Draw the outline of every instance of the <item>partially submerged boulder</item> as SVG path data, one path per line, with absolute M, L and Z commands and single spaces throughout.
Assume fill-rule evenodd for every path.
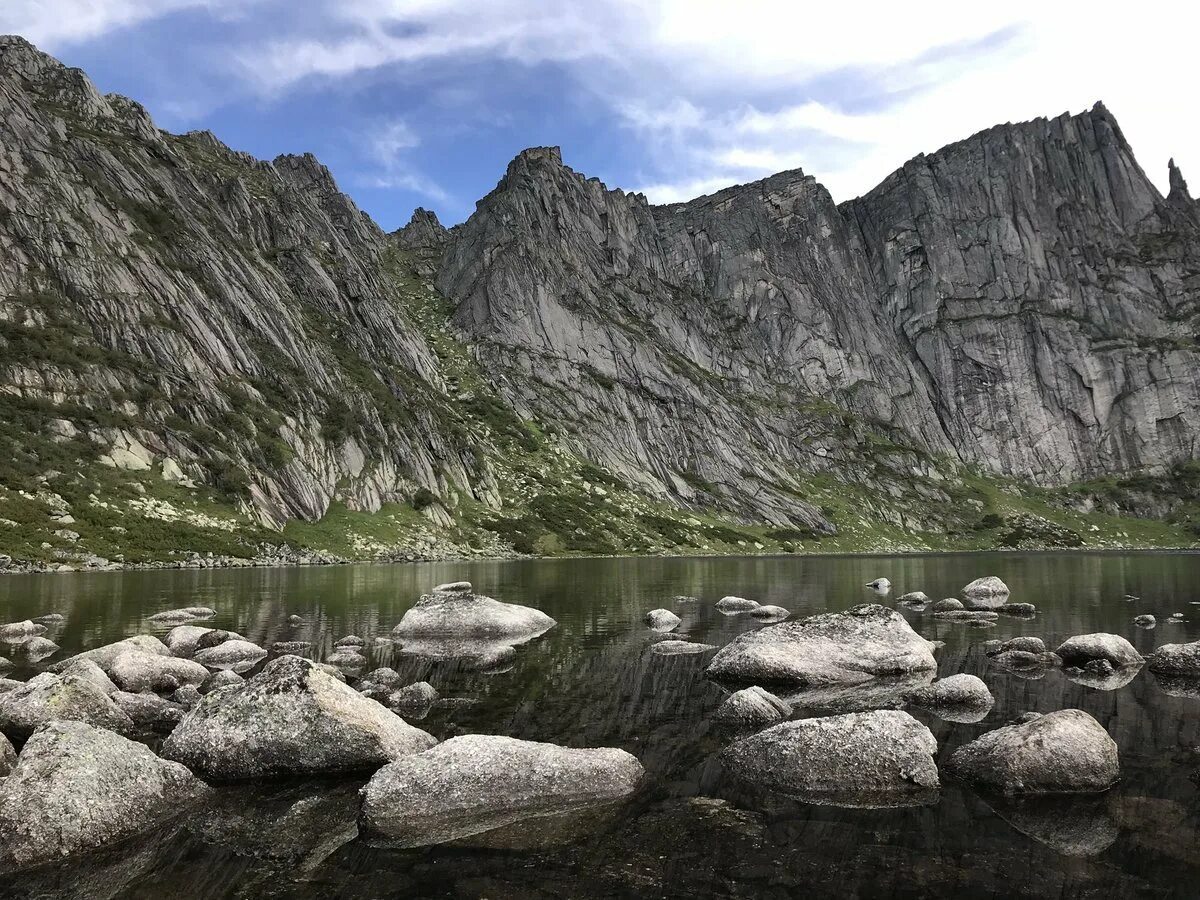
M 37 635 L 25 637 L 15 642 L 10 642 L 8 645 L 15 654 L 19 654 L 28 663 L 39 663 L 55 653 L 60 649 L 58 645 L 47 638 Z
M 1005 615 L 1024 618 L 1029 618 L 1035 616 L 1037 612 L 1036 606 L 1031 603 L 1013 603 L 1009 602 L 996 607 L 995 610 L 1000 613 Z
M 403 710 L 425 711 L 439 700 L 439 692 L 427 682 L 421 681 L 395 690 L 388 696 L 387 705 L 392 708 Z
M 1155 627 L 1157 623 L 1155 616 L 1148 614 L 1141 614 L 1134 617 L 1133 622 L 1134 625 L 1140 628 L 1150 629 Z
M 169 693 L 183 684 L 199 685 L 208 678 L 208 670 L 198 662 L 153 654 L 137 650 L 128 650 L 115 657 L 107 668 L 107 672 L 117 686 L 123 690 L 134 693 L 149 691 Z
M 985 576 L 974 580 L 963 587 L 960 592 L 961 597 L 972 599 L 985 599 L 1008 596 L 1010 591 L 1007 585 L 999 578 L 995 576 Z
M 662 632 L 673 630 L 682 622 L 681 618 L 669 610 L 660 608 L 646 613 L 644 620 L 647 626 L 654 630 Z
M 792 713 L 792 706 L 759 686 L 751 686 L 730 695 L 715 712 L 714 718 L 720 721 L 736 723 L 742 725 L 769 725 L 789 717 Z
M 48 630 L 45 625 L 28 620 L 0 625 L 0 641 L 9 642 L 31 636 L 44 634 Z
M 1009 794 L 1086 793 L 1108 790 L 1120 777 L 1117 745 L 1102 726 L 1086 712 L 1067 708 L 989 732 L 956 750 L 947 761 L 947 769 L 957 777 L 982 787 Z
M 514 823 L 616 802 L 635 791 L 645 771 L 635 757 L 620 749 L 576 749 L 500 736 L 471 735 L 456 737 L 422 753 L 406 756 L 377 771 L 363 790 L 362 825 L 367 831 L 387 839 L 388 844 L 405 847 L 425 846 L 483 833 Z
M 665 656 L 688 655 L 698 654 L 717 649 L 715 645 L 681 640 L 665 640 L 653 643 L 650 649 L 653 654 Z
M 881 578 L 877 578 L 865 585 L 878 594 L 883 595 L 891 591 L 891 581 L 885 577 Z
M 361 648 L 366 645 L 366 641 L 362 637 L 352 634 L 339 639 L 333 643 L 335 647 L 350 647 Z
M 735 742 L 721 754 L 723 767 L 741 780 L 813 802 L 851 806 L 882 807 L 924 802 L 939 786 L 938 771 L 934 759 L 938 746 L 930 730 L 906 712 L 895 710 L 879 710 L 786 722 Z
M 1041 638 L 1033 636 L 1018 636 L 1002 642 L 997 640 L 995 650 L 989 650 L 988 656 L 1011 651 L 1020 651 L 1038 654 L 1047 652 L 1044 642 Z
M 773 605 L 761 605 L 749 611 L 751 617 L 762 621 L 775 622 L 786 620 L 790 616 L 790 612 L 786 609 L 782 607 Z
M 1062 660 L 1064 665 L 1082 667 L 1093 660 L 1105 660 L 1116 668 L 1127 666 L 1139 666 L 1144 662 L 1143 658 L 1127 640 L 1121 636 L 1107 633 L 1092 633 L 1072 637 L 1063 642 L 1055 651 Z
M 993 623 L 998 620 L 998 613 L 990 610 L 967 609 L 933 612 L 933 617 L 939 620 L 971 624 Z
M 49 724 L 35 733 L 25 745 L 11 774 L 0 783 L 0 870 L 20 870 L 107 845 L 154 826 L 204 795 L 208 789 L 183 766 L 157 758 L 148 748 L 106 730 L 76 721 Z
M 969 723 L 982 720 L 991 709 L 995 701 L 986 684 L 977 676 L 961 673 L 946 677 L 926 686 L 910 691 L 905 698 L 909 703 L 932 711 L 944 720 Z
M 413 727 L 378 703 L 362 695 L 309 660 L 285 655 L 266 664 L 262 671 L 241 685 L 212 691 L 186 716 L 163 745 L 163 755 L 219 781 L 278 775 L 297 775 L 372 770 L 399 756 L 422 751 L 437 742 L 431 735 Z
M 545 632 L 556 624 L 555 620 L 539 610 L 517 604 L 505 603 L 489 597 L 474 594 L 469 591 L 436 590 L 432 593 L 422 596 L 412 608 L 408 610 L 393 631 L 393 635 L 402 638 L 442 637 L 509 638 L 514 643 L 533 638 Z
M 0 731 L 16 742 L 24 741 L 37 729 L 51 722 L 63 720 L 79 721 L 121 733 L 128 733 L 134 724 L 104 690 L 88 679 L 77 675 L 43 672 L 13 690 L 0 692 Z
M 402 676 L 393 669 L 388 667 L 382 667 L 371 671 L 362 676 L 355 686 L 356 690 L 365 695 L 381 702 L 387 699 L 390 695 L 401 687 Z
M 757 601 L 731 595 L 721 598 L 716 604 L 716 608 L 723 613 L 739 613 L 755 609 L 760 605 Z
M 705 672 L 711 677 L 756 682 L 787 682 L 805 684 L 823 684 L 859 682 L 882 676 L 897 675 L 937 669 L 930 643 L 915 632 L 900 613 L 881 605 L 865 604 L 853 608 L 844 613 L 828 613 L 779 624 L 739 635 L 716 654 Z
M 1163 675 L 1190 678 L 1200 678 L 1200 641 L 1189 643 L 1159 645 L 1147 658 L 1148 668 L 1157 675 Z
M 194 654 L 194 661 L 210 669 L 228 669 L 239 673 L 247 671 L 267 656 L 267 651 L 255 644 L 242 639 L 232 639 L 211 647 L 199 650 Z
M 944 598 L 932 604 L 929 611 L 936 613 L 955 611 L 964 609 L 963 603 L 956 598 Z
M 900 596 L 897 602 L 916 605 L 928 603 L 930 599 L 926 593 L 922 591 L 913 591 Z

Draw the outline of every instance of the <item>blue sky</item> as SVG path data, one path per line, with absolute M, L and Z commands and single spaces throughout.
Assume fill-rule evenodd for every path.
M 556 144 L 571 167 L 661 203 L 680 200 L 796 166 L 815 176 L 841 201 L 868 190 L 905 160 L 996 123 L 1084 110 L 1101 98 L 1118 117 L 1149 175 L 1165 188 L 1166 160 L 1172 154 L 1200 188 L 1200 117 L 1195 117 L 1191 44 L 1200 15 L 1151 0 L 1135 7 L 1092 3 L 1083 16 L 1062 5 L 1013 0 L 999 9 L 958 2 L 819 4 L 765 0 L 535 2 L 521 0 L 2 0 L 0 32 L 18 33 L 91 76 L 101 88 L 138 98 L 169 131 L 209 128 L 232 147 L 268 158 L 283 152 L 313 151 L 333 172 L 342 188 L 389 230 L 405 223 L 415 205 L 434 209 L 448 225 L 462 220 L 496 183 L 511 157 L 527 145 Z

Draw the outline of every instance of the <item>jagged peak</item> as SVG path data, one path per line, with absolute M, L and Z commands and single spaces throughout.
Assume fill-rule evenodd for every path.
M 1168 201 L 1185 201 L 1190 203 L 1192 199 L 1187 184 L 1180 169 L 1176 164 L 1173 158 L 1168 161 L 1169 179 L 1169 188 Z
M 435 212 L 418 206 L 414 211 L 407 225 L 393 232 L 393 236 L 401 247 L 409 249 L 438 249 L 448 240 L 449 231 L 441 224 Z

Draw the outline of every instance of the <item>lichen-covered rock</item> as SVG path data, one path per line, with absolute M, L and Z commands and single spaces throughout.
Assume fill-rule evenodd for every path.
M 983 787 L 1010 794 L 1064 793 L 1083 793 L 1107 790 L 1119 779 L 1118 746 L 1100 724 L 1086 712 L 1067 708 L 991 731 L 954 751 L 947 763 L 948 770 L 958 778 Z
M 1139 666 L 1144 662 L 1143 658 L 1127 640 L 1121 636 L 1107 633 L 1092 633 L 1072 637 L 1063 642 L 1055 651 L 1065 665 L 1082 667 L 1092 660 L 1103 659 L 1115 667 L 1132 666 Z
M 158 655 L 137 650 L 127 650 L 114 658 L 107 668 L 107 672 L 115 684 L 124 691 L 135 693 L 150 691 L 170 692 L 185 684 L 199 685 L 207 679 L 209 672 L 204 666 L 194 661 Z
M 11 771 L 17 760 L 17 755 L 13 746 L 7 737 L 2 733 L 0 733 L 0 778 L 6 777 Z
M 1009 596 L 1010 591 L 1008 587 L 1002 580 L 995 576 L 985 576 L 974 580 L 963 587 L 960 591 L 961 596 L 971 599 Z
M 907 702 L 933 711 L 943 720 L 969 723 L 982 720 L 991 709 L 995 701 L 986 684 L 977 676 L 961 673 L 946 677 L 930 684 L 910 691 L 904 696 Z
M 916 633 L 898 612 L 879 605 L 868 604 L 855 607 L 844 613 L 826 613 L 741 634 L 717 653 L 706 670 L 709 677 L 758 682 L 790 682 L 804 684 L 823 684 L 865 681 L 878 676 L 897 675 L 937 669 L 929 642 Z
M 1194 678 L 1200 678 L 1200 641 L 1177 644 L 1163 644 L 1156 648 L 1147 659 L 1148 669 L 1156 674 Z
M 147 747 L 100 728 L 79 722 L 57 721 L 38 730 L 25 745 L 11 774 L 0 782 L 0 870 L 18 870 L 51 862 L 69 855 L 98 848 L 143 831 L 180 812 L 206 794 L 207 787 L 182 766 L 159 759 Z
M 118 690 L 117 686 L 101 668 L 93 661 L 86 659 L 81 659 L 71 663 L 60 674 L 64 676 L 74 676 L 90 682 L 106 694 L 111 695 Z
M 79 721 L 121 733 L 128 733 L 134 724 L 103 690 L 87 678 L 74 675 L 43 672 L 11 691 L 0 692 L 0 731 L 16 742 L 24 741 L 38 728 L 51 722 L 63 720 Z
M 363 790 L 362 826 L 398 846 L 423 846 L 483 833 L 514 823 L 562 812 L 618 801 L 635 791 L 645 771 L 635 757 L 620 749 L 576 749 L 500 736 L 468 735 L 451 739 L 426 752 L 404 757 L 377 771 Z
M 663 632 L 672 630 L 678 626 L 682 621 L 679 616 L 668 610 L 659 608 L 651 611 L 645 615 L 644 620 L 647 626 L 654 630 Z
M 742 725 L 769 725 L 789 717 L 792 713 L 791 705 L 773 694 L 758 686 L 752 686 L 730 694 L 715 713 L 713 717 L 719 721 L 736 723 Z
M 163 745 L 163 755 L 216 780 L 232 780 L 273 775 L 299 775 L 372 770 L 399 756 L 427 749 L 437 741 L 304 658 L 285 655 L 266 664 L 261 672 L 240 685 L 212 691 L 186 716 Z
M 528 639 L 543 633 L 556 624 L 554 620 L 539 610 L 515 604 L 501 602 L 492 598 L 463 591 L 442 591 L 422 596 L 414 606 L 407 611 L 393 631 L 394 635 L 401 638 L 440 637 Z
M 198 650 L 193 657 L 194 661 L 210 669 L 226 669 L 241 673 L 247 671 L 267 656 L 267 651 L 255 644 L 244 640 L 232 639 L 211 647 Z
M 753 618 L 761 621 L 776 622 L 785 620 L 790 617 L 790 612 L 786 609 L 782 607 L 773 605 L 761 605 L 749 611 L 748 615 Z
M 153 693 L 132 693 L 118 690 L 112 696 L 113 701 L 133 722 L 136 727 L 168 732 L 178 724 L 186 710 L 183 706 L 169 701 Z
M 136 635 L 136 636 L 86 651 L 52 665 L 51 671 L 62 672 L 75 661 L 86 659 L 95 663 L 108 673 L 113 661 L 123 653 L 132 650 L 167 657 L 172 656 L 171 650 L 156 637 L 151 635 Z
M 853 806 L 895 806 L 923 800 L 940 785 L 934 757 L 938 746 L 930 730 L 904 711 L 880 710 L 784 722 L 736 742 L 721 754 L 724 768 L 744 781 L 816 802 Z
M 439 699 L 439 692 L 427 682 L 417 682 L 397 689 L 388 695 L 387 703 L 389 707 L 403 711 L 408 710 L 426 710 Z
M 964 609 L 962 602 L 956 598 L 944 598 L 937 601 L 930 606 L 930 611 L 934 613 L 956 611 Z
M 716 604 L 716 608 L 720 611 L 726 613 L 738 613 L 752 610 L 760 606 L 757 601 L 731 595 L 721 598 Z
M 698 654 L 717 649 L 715 645 L 681 640 L 665 640 L 653 643 L 650 648 L 652 653 L 663 656 L 688 655 Z
M 181 658 L 190 658 L 198 648 L 198 642 L 202 636 L 213 629 L 203 626 L 183 624 L 175 627 L 167 634 L 165 642 L 172 654 Z
M 0 641 L 9 641 L 18 640 L 25 637 L 44 634 L 48 630 L 46 626 L 29 620 L 0 625 Z
M 199 692 L 203 695 L 221 688 L 239 686 L 245 682 L 241 675 L 230 670 L 218 670 L 210 675 L 198 688 Z

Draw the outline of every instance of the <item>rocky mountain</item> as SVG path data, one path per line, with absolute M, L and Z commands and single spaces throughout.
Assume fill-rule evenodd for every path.
M 0 41 L 0 459 L 0 552 L 42 565 L 270 556 L 407 557 L 450 553 L 734 551 L 990 545 L 1028 540 L 1186 544 L 1197 436 L 1197 299 L 1200 294 L 1200 210 L 1175 165 L 1165 199 L 1144 176 L 1113 118 L 1101 105 L 1083 115 L 999 127 L 906 164 L 871 193 L 838 206 L 814 178 L 795 170 L 678 205 L 658 206 L 567 169 L 555 147 L 525 150 L 466 222 L 448 231 L 425 209 L 393 235 L 378 229 L 311 155 L 254 160 L 205 133 L 161 132 L 137 102 L 108 94 L 18 37 Z M 1174 524 L 1089 519 L 1095 509 L 1172 517 Z M 1103 486 L 1063 486 L 1118 474 Z

